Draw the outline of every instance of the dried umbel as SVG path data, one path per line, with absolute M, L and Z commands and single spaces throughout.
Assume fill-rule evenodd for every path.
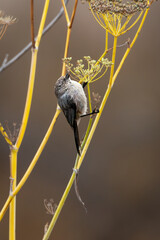
M 1 40 L 3 36 L 6 31 L 8 26 L 16 22 L 16 18 L 14 18 L 11 16 L 5 16 L 3 11 L 0 10 L 0 38 Z
M 149 2 L 145 0 L 141 0 L 126 2 L 124 2 L 120 0 L 88 0 L 90 1 L 86 1 L 89 3 L 90 9 L 97 22 L 107 31 L 114 36 L 119 36 L 123 34 L 132 28 L 138 21 L 142 15 L 144 11 L 144 10 L 148 8 L 150 4 Z M 136 13 L 139 13 L 132 23 L 130 21 L 132 18 Z
M 96 12 L 100 13 L 105 14 L 109 12 L 111 14 L 119 14 L 123 16 L 133 15 L 135 13 L 143 10 L 147 8 L 148 6 L 148 1 L 144 0 L 131 1 L 129 2 L 124 3 L 123 1 L 119 0 L 112 1 L 110 0 L 90 0 L 90 5 L 93 11 Z

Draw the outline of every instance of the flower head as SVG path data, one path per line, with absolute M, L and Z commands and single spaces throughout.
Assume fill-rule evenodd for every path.
M 90 2 L 89 0 L 92 9 L 95 13 L 96 12 L 100 13 L 105 14 L 109 12 L 111 14 L 119 14 L 123 16 L 127 16 L 132 15 L 135 13 L 145 9 L 148 5 L 148 1 L 146 0 L 140 0 L 132 1 L 124 3 L 120 0 L 91 0 Z
M 122 0 L 88 0 L 92 13 L 95 18 L 100 25 L 111 34 L 114 36 L 118 36 L 123 34 L 127 31 L 133 27 L 140 18 L 143 12 L 149 5 L 149 4 L 147 0 L 137 0 L 124 3 Z M 131 19 L 138 11 L 139 15 L 133 23 L 129 25 Z
M 62 60 L 65 62 L 67 70 L 77 78 L 81 83 L 84 82 L 88 82 L 90 83 L 95 81 L 101 78 L 106 72 L 109 66 L 110 67 L 112 64 L 112 62 L 107 59 L 103 59 L 98 62 L 95 60 L 91 59 L 91 57 L 89 56 L 84 56 L 84 61 L 83 59 L 77 60 L 77 63 L 75 67 L 73 65 L 71 62 L 72 58 L 66 58 Z
M 8 26 L 16 22 L 16 18 L 14 18 L 11 16 L 6 16 L 3 14 L 5 13 L 0 10 L 0 39 L 1 39 L 6 31 Z

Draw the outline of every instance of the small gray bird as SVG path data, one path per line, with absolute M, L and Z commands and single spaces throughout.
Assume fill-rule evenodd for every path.
M 80 145 L 79 134 L 77 125 L 79 124 L 81 116 L 86 114 L 87 110 L 87 99 L 85 93 L 81 84 L 76 81 L 70 79 L 70 76 L 68 72 L 66 75 L 61 77 L 56 81 L 55 88 L 55 94 L 57 98 L 58 102 L 58 103 L 66 118 L 68 122 L 72 128 L 74 132 L 74 135 L 76 147 L 78 153 L 80 156 L 80 148 L 79 150 Z

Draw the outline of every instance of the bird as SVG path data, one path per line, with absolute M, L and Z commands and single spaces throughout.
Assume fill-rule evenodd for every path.
M 85 94 L 84 90 L 81 84 L 75 80 L 71 80 L 69 72 L 65 74 L 67 75 L 61 77 L 56 81 L 54 89 L 55 89 L 55 94 L 57 98 L 58 104 L 59 105 L 74 133 L 75 144 L 76 146 L 77 152 L 80 156 L 80 143 L 78 127 L 81 117 L 85 115 L 87 111 L 87 98 Z

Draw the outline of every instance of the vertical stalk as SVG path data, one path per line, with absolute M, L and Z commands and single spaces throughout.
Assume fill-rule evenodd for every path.
M 16 187 L 17 177 L 17 149 L 11 147 L 10 164 L 10 194 L 10 196 Z M 9 240 L 15 240 L 16 238 L 16 197 L 15 197 L 10 204 L 9 215 Z
M 26 101 L 25 108 L 23 116 L 22 123 L 18 137 L 15 145 L 17 149 L 19 149 L 23 139 L 26 129 L 28 121 L 31 105 L 33 93 L 35 77 L 36 67 L 37 61 L 37 57 L 38 49 L 36 48 L 34 49 L 32 49 L 32 54 L 31 67 L 29 81 L 27 96 Z
M 66 6 L 64 0 L 60 0 L 62 1 L 62 3 L 64 10 L 65 15 L 67 23 L 67 32 L 66 41 L 64 54 L 64 58 L 66 58 L 68 55 L 68 51 L 70 39 L 71 32 L 72 26 L 74 19 L 77 7 L 78 1 L 79 0 L 75 0 L 74 7 L 72 12 L 71 21 L 69 18 Z M 63 61 L 62 72 L 62 76 L 65 75 L 65 64 Z
M 64 205 L 66 199 L 73 184 L 76 176 L 76 174 L 75 170 L 78 170 L 80 167 L 86 152 L 88 148 L 90 142 L 92 138 L 102 112 L 105 105 L 107 99 L 111 90 L 111 87 L 108 86 L 107 91 L 101 105 L 99 114 L 97 114 L 96 118 L 93 125 L 90 133 L 88 137 L 85 145 L 83 149 L 82 153 L 80 157 L 78 156 L 75 162 L 75 168 L 72 174 L 68 184 L 66 188 L 60 201 L 56 211 L 52 219 L 48 229 L 46 233 L 43 238 L 43 240 L 48 240 L 53 229 L 55 225 L 59 215 Z M 112 56 L 113 63 L 115 62 L 116 48 L 117 41 L 117 37 L 115 37 L 113 49 Z M 112 79 L 114 71 L 114 63 L 111 70 L 110 79 L 110 83 L 112 80 Z
M 10 166 L 11 170 L 10 191 L 10 196 L 12 196 L 12 194 L 16 188 L 17 174 L 17 154 L 23 140 L 27 125 L 29 117 L 31 106 L 33 93 L 35 78 L 36 67 L 37 61 L 37 57 L 38 49 L 42 35 L 42 33 L 44 26 L 48 10 L 50 0 L 46 0 L 39 29 L 38 34 L 38 36 L 35 44 L 35 48 L 33 48 L 32 49 L 32 55 L 30 73 L 28 88 L 27 95 L 24 112 L 22 121 L 22 125 L 21 125 L 19 134 L 15 145 L 11 149 L 11 157 L 10 155 L 11 161 Z M 13 197 L 13 198 L 10 204 L 9 226 L 9 240 L 15 240 L 16 238 L 16 197 Z M 34 31 L 33 12 L 33 0 L 31 0 L 31 23 L 32 35 L 34 35 Z M 33 47 L 34 47 L 34 43 L 33 42 Z
M 103 58 L 104 58 L 108 51 L 108 32 L 106 29 L 106 33 L 105 44 L 105 50 L 99 59 L 98 58 L 97 65 L 102 59 Z
M 117 43 L 117 38 L 119 37 L 115 36 L 114 37 L 113 49 L 112 56 L 112 64 L 110 74 L 109 87 L 112 87 L 112 81 L 114 72 L 115 64 L 116 51 Z
M 66 58 L 68 54 L 69 42 L 70 42 L 71 28 L 68 27 L 67 32 L 66 41 L 64 54 L 64 58 Z M 66 75 L 65 74 L 65 64 L 63 61 L 62 72 L 62 76 Z
M 108 87 L 102 101 L 101 105 L 99 109 L 99 113 L 97 115 L 93 124 L 90 132 L 84 147 L 82 153 L 80 157 L 77 165 L 77 169 L 79 169 L 83 161 L 83 160 L 88 148 L 91 141 L 94 133 L 98 124 L 99 120 L 101 116 L 105 105 L 112 88 L 112 81 L 114 72 L 115 62 L 116 53 L 117 41 L 117 36 L 115 36 L 114 39 L 112 55 L 112 62 L 113 64 L 111 68 L 110 74 L 110 78 L 109 82 Z
M 45 135 L 42 142 L 41 143 L 33 159 L 25 173 L 20 181 L 12 193 L 13 194 L 10 194 L 2 209 L 0 213 L 0 222 L 3 217 L 10 204 L 10 203 L 14 197 L 21 189 L 29 177 L 39 158 L 49 138 L 55 123 L 61 111 L 59 110 L 61 109 L 57 109 L 55 114 L 48 129 L 48 130 Z
M 30 18 L 31 16 L 31 35 L 32 47 L 34 50 L 35 46 L 34 31 L 34 0 L 30 0 L 30 7 L 31 5 L 30 9 L 31 7 L 30 12 L 30 16 L 31 14 Z

